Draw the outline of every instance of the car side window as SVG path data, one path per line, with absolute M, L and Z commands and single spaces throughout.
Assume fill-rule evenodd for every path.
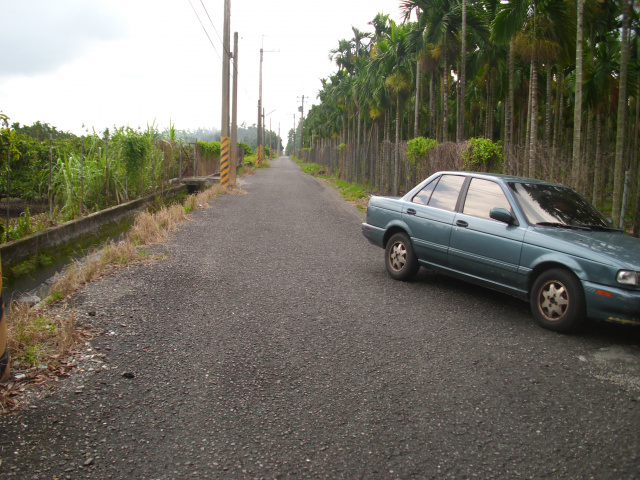
M 428 204 L 429 206 L 454 212 L 461 188 L 465 180 L 465 176 L 451 175 L 443 175 L 440 179 L 432 194 Z
M 463 213 L 474 216 L 483 218 L 490 219 L 490 210 L 493 208 L 503 208 L 511 212 L 511 207 L 507 199 L 500 186 L 496 183 L 492 181 L 477 178 L 473 178 L 470 183 L 464 204 Z
M 423 205 L 428 205 L 432 194 L 435 187 L 438 182 L 438 178 L 429 183 L 412 198 L 412 202 Z

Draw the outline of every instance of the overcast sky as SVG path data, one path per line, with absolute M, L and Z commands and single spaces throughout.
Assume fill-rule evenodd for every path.
M 154 122 L 162 130 L 172 122 L 179 129 L 220 128 L 221 114 L 222 41 L 224 0 L 0 0 L 0 111 L 10 117 L 10 121 L 28 125 L 38 120 L 77 134 L 119 126 L 144 127 Z M 249 125 L 257 123 L 260 47 L 264 44 L 263 81 L 263 102 L 267 115 L 266 126 L 286 137 L 305 95 L 305 114 L 321 86 L 320 79 L 327 77 L 337 69 L 329 59 L 330 50 L 337 47 L 340 38 L 353 38 L 352 26 L 365 31 L 373 31 L 369 23 L 380 11 L 399 21 L 399 0 L 231 0 L 231 44 L 234 31 L 239 33 L 238 120 Z

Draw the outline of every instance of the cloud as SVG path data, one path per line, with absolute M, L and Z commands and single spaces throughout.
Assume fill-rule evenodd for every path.
M 0 52 L 0 76 L 31 75 L 51 72 L 81 56 L 97 43 L 113 40 L 124 36 L 126 31 L 125 25 L 103 1 L 69 0 L 58 0 L 54 2 L 49 0 L 0 0 L 0 45 L 4 45 Z

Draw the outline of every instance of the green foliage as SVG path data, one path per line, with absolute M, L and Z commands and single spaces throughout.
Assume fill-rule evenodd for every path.
M 33 232 L 32 218 L 28 206 L 25 211 L 20 216 L 17 223 L 9 226 L 8 230 L 9 234 L 9 238 L 14 239 L 21 238 L 28 235 Z
M 125 163 L 125 168 L 128 179 L 128 186 L 136 193 L 142 195 L 143 188 L 140 183 L 144 165 L 149 153 L 151 149 L 151 139 L 148 134 L 133 130 L 129 127 L 117 129 L 114 135 L 114 140 L 120 147 L 121 154 Z
M 0 192 L 7 192 L 7 146 L 12 146 L 9 168 L 10 180 L 10 196 L 32 202 L 46 202 L 49 198 L 50 157 L 52 178 L 52 195 L 54 210 L 61 212 L 64 220 L 75 218 L 80 212 L 95 211 L 148 193 L 176 177 L 180 145 L 159 138 L 154 126 L 150 126 L 144 131 L 124 127 L 117 129 L 112 133 L 107 130 L 99 135 L 95 133 L 82 138 L 69 133 L 59 132 L 54 127 L 38 122 L 29 128 L 15 123 L 12 130 L 7 126 L 7 118 L 5 114 L 0 119 L 0 167 L 4 166 L 4 171 L 0 171 Z M 19 219 L 12 220 L 9 233 L 13 240 L 26 233 L 28 216 L 24 215 Z M 34 224 L 31 229 L 37 230 L 40 225 Z M 184 155 L 190 155 L 187 147 Z
M 339 144 L 337 148 L 339 150 L 337 151 L 342 151 L 346 146 L 346 144 L 344 143 L 340 143 L 342 144 Z
M 301 169 L 304 173 L 315 176 L 325 171 L 325 167 L 322 166 L 316 163 L 300 163 Z
M 426 161 L 429 151 L 438 145 L 437 141 L 429 138 L 417 137 L 408 141 L 407 150 L 407 157 L 412 165 Z
M 472 171 L 481 171 L 495 173 L 502 173 L 504 169 L 504 157 L 501 142 L 494 143 L 493 141 L 483 138 L 473 138 L 468 141 L 468 144 L 462 154 L 463 164 L 463 168 Z
M 252 149 L 248 144 L 243 142 L 240 142 L 236 144 L 239 148 L 243 148 L 246 156 L 254 154 Z
M 221 152 L 221 146 L 220 142 L 212 142 L 198 141 L 197 144 L 200 152 L 202 156 L 206 158 L 219 157 Z
M 365 188 L 361 185 L 353 183 L 347 182 L 343 180 L 336 179 L 332 181 L 336 186 L 345 200 L 350 201 L 354 201 L 366 197 L 367 195 Z

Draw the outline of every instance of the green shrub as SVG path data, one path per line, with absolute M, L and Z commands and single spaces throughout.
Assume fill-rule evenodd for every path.
M 245 156 L 252 155 L 253 153 L 253 151 L 251 147 L 247 144 L 243 142 L 240 142 L 236 144 L 239 148 L 243 148 L 244 150 Z
M 504 169 L 504 157 L 501 142 L 494 143 L 493 141 L 483 138 L 471 138 L 468 143 L 462 154 L 463 164 L 463 169 L 474 171 L 482 171 L 496 173 L 502 173 Z
M 198 141 L 197 144 L 199 149 L 202 156 L 206 158 L 219 157 L 221 153 L 221 146 L 220 142 L 212 142 Z
M 300 162 L 301 169 L 304 173 L 312 175 L 317 175 L 319 172 L 324 171 L 324 167 L 316 163 L 302 163 Z
M 432 139 L 421 137 L 416 137 L 416 138 L 409 140 L 407 148 L 407 158 L 412 165 L 416 165 L 418 163 L 426 161 L 429 151 L 438 145 L 437 141 Z

